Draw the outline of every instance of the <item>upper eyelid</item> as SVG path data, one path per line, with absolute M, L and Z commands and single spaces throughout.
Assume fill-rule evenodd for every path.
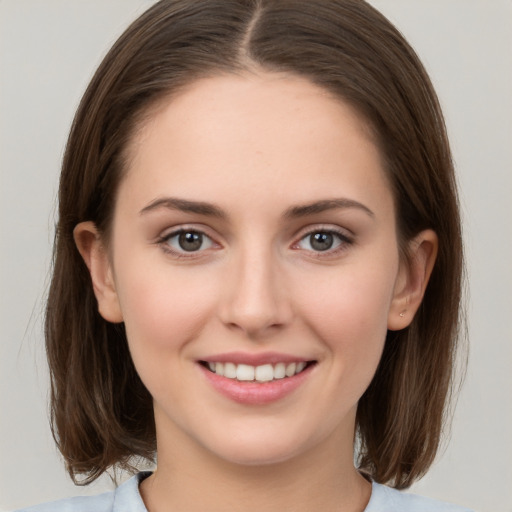
M 312 231 L 304 234 L 304 235 L 297 239 L 297 241 L 293 243 L 293 246 L 295 246 L 312 235 L 318 233 L 327 233 L 338 237 L 341 243 L 352 243 L 352 238 L 347 236 L 344 234 L 340 232 L 332 230 L 331 231 L 323 230 L 314 230 Z
M 209 230 L 204 227 L 200 227 L 188 225 L 179 225 L 171 227 L 162 230 L 161 233 L 156 237 L 155 242 L 160 245 L 169 243 L 168 241 L 185 232 L 193 232 L 198 233 L 207 238 L 216 246 L 222 246 L 223 244 L 218 241 L 218 237 L 216 237 L 208 232 Z M 196 252 L 202 252 L 201 250 Z
M 168 238 L 174 236 L 180 233 L 189 231 L 199 233 L 213 240 L 215 239 L 215 235 L 211 233 L 211 229 L 204 225 L 183 224 L 166 228 L 162 230 L 158 237 L 159 239 Z
M 295 236 L 296 239 L 299 240 L 311 234 L 319 232 L 333 233 L 349 239 L 354 239 L 355 235 L 350 229 L 339 226 L 326 224 L 319 224 L 317 225 L 313 225 L 300 229 Z

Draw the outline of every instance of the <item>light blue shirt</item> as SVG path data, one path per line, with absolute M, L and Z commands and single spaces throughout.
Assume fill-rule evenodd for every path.
M 22 509 L 17 512 L 148 512 L 139 492 L 139 484 L 143 479 L 151 474 L 150 472 L 141 472 L 128 480 L 113 491 L 95 496 L 76 497 L 70 498 Z M 401 492 L 381 484 L 373 483 L 371 498 L 364 512 L 471 512 L 470 510 L 454 505 L 407 493 Z

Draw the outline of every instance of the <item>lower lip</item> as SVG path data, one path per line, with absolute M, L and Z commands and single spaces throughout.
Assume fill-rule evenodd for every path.
M 309 376 L 314 365 L 309 366 L 301 372 L 293 376 L 262 383 L 254 381 L 240 381 L 220 376 L 199 364 L 199 366 L 203 373 L 215 390 L 231 400 L 240 404 L 255 405 L 263 405 L 278 401 L 289 395 L 299 387 Z

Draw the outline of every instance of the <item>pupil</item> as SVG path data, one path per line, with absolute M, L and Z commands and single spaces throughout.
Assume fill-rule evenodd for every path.
M 318 251 L 323 251 L 327 250 L 331 248 L 333 244 L 333 235 L 329 233 L 316 233 L 311 235 L 310 239 L 311 247 Z
M 181 248 L 185 251 L 190 251 L 188 252 L 199 250 L 202 244 L 202 234 L 195 232 L 184 232 L 179 235 L 179 244 Z

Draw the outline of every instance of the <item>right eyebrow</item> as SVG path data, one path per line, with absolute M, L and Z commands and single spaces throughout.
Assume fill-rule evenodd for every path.
M 198 201 L 193 201 L 171 197 L 165 197 L 163 198 L 156 199 L 143 208 L 138 214 L 142 215 L 158 209 L 162 209 L 178 210 L 184 212 L 191 213 L 223 219 L 227 219 L 227 216 L 223 210 L 217 206 L 211 203 Z

